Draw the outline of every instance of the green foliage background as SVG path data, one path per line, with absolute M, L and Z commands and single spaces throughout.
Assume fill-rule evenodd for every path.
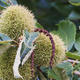
M 35 15 L 35 16 L 40 24 L 42 24 L 46 30 L 47 29 L 49 31 L 56 29 L 57 29 L 56 25 L 54 25 L 60 22 L 58 21 L 65 19 L 69 19 L 76 23 L 77 25 L 77 27 L 80 23 L 79 24 L 80 16 L 80 6 L 75 6 L 71 4 L 68 2 L 69 0 L 17 0 L 19 4 L 23 5 L 28 6 L 28 8 L 32 10 L 32 11 Z M 73 0 L 70 0 L 71 1 Z

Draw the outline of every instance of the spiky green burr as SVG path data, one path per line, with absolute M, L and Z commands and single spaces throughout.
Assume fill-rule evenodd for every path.
M 7 34 L 7 35 L 13 39 L 17 40 L 22 34 L 23 30 L 26 29 L 30 32 L 35 28 L 36 20 L 34 18 L 33 12 L 32 14 L 31 11 L 24 7 L 19 5 L 12 5 L 13 6 L 9 6 L 7 9 L 3 10 L 2 15 L 1 13 L 0 26 L 0 32 Z
M 41 66 L 46 66 L 44 65 L 49 66 L 50 59 L 52 54 L 52 45 L 50 40 L 49 37 L 48 37 L 42 33 L 41 33 L 35 43 L 36 43 L 36 49 L 34 50 L 35 56 L 34 57 L 34 61 L 35 65 L 39 66 L 43 65 Z M 61 61 L 65 59 L 65 53 L 66 47 L 65 49 L 64 43 L 60 38 L 58 35 L 51 34 L 53 38 L 55 45 L 55 56 L 53 60 L 53 64 L 57 64 L 61 62 Z
M 12 68 L 14 61 L 16 53 L 16 48 L 12 47 L 10 48 L 6 51 L 7 52 L 1 55 L 3 56 L 0 56 L 0 78 L 3 78 L 3 80 L 23 80 L 21 79 L 15 79 L 13 73 L 13 68 Z M 26 64 L 25 63 L 22 67 L 21 66 L 19 70 L 21 75 L 24 77 L 24 80 L 27 80 L 25 79 L 30 80 L 31 78 L 31 71 L 30 66 L 31 66 L 29 61 L 27 61 Z

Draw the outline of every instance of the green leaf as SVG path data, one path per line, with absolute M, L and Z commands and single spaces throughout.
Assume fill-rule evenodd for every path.
M 69 0 L 70 3 L 75 6 L 80 6 L 80 0 Z
M 78 50 L 80 54 L 80 36 L 76 41 L 74 45 L 77 50 L 77 52 Z
M 79 53 L 80 53 L 80 32 L 77 32 L 76 39 L 74 46 Z
M 0 8 L 1 10 L 7 7 L 8 6 L 10 6 L 11 2 L 13 4 L 17 4 L 17 1 L 15 0 L 10 0 L 10 4 L 8 0 L 0 0 Z
M 7 7 L 8 6 L 10 5 L 6 2 L 2 0 L 0 0 L 0 8 L 3 9 Z
M 73 20 L 75 20 L 80 19 L 80 14 L 74 11 L 73 11 L 69 14 L 68 19 Z
M 9 40 L 11 40 L 10 37 L 9 37 L 6 35 L 2 33 L 0 33 L 0 41 Z
M 64 62 L 57 65 L 57 67 L 61 69 L 63 69 L 67 72 L 66 73 L 68 76 L 72 74 L 73 68 L 72 64 L 69 62 Z
M 74 71 L 80 71 L 80 60 L 79 63 L 74 66 Z
M 36 80 L 47 80 L 43 73 L 43 72 L 38 69 L 36 69 L 37 73 L 36 71 L 38 77 L 37 78 Z M 46 68 L 45 66 L 44 68 Z M 43 68 L 43 67 L 42 66 L 42 68 Z
M 62 20 L 64 21 L 60 21 L 60 23 L 56 25 L 58 25 L 58 31 L 59 35 L 62 39 L 67 47 L 67 51 L 71 50 L 75 41 L 76 29 L 76 28 L 75 24 L 68 20 Z
M 12 39 L 6 35 L 2 33 L 0 33 L 0 44 L 2 45 L 3 44 L 7 44 L 13 41 L 14 40 L 10 40 Z
M 66 55 L 68 57 L 73 59 L 80 60 L 80 54 L 76 53 L 67 52 Z
M 45 77 L 48 78 L 48 71 L 49 67 L 41 66 L 40 69 Z
M 11 45 L 10 43 L 14 40 L 11 40 L 11 38 L 4 34 L 0 33 L 0 55 L 6 51 Z
M 54 69 L 49 69 L 48 73 L 48 77 L 51 79 L 60 80 L 69 80 L 69 79 L 65 72 L 61 69 L 56 66 L 54 67 L 52 68 Z
M 23 60 L 23 58 L 24 60 L 27 55 L 27 59 L 28 58 L 35 47 L 33 44 L 33 43 L 37 38 L 39 34 L 39 32 L 32 32 L 30 33 L 26 30 L 24 30 L 23 36 L 24 34 L 23 42 L 22 42 L 20 54 L 21 58 L 21 63 Z
M 30 47 L 34 46 L 33 45 L 33 43 L 37 38 L 39 34 L 39 32 L 33 32 L 29 34 L 29 38 L 27 42 L 27 45 Z
M 37 22 L 36 25 L 37 28 L 43 28 L 43 26 Z
M 60 75 L 58 75 L 59 74 L 59 71 L 58 72 L 56 71 L 56 68 L 54 68 L 55 69 L 55 71 L 50 69 L 48 70 L 48 76 L 50 79 L 63 80 L 61 79 Z M 58 74 L 57 73 L 58 73 Z

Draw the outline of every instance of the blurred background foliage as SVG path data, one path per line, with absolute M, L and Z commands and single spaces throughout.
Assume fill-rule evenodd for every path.
M 58 21 L 65 19 L 69 19 L 76 23 L 77 27 L 77 29 L 78 29 L 80 22 L 79 24 L 80 18 L 80 6 L 76 6 L 69 3 L 72 3 L 68 1 L 73 1 L 74 3 L 75 0 L 17 0 L 18 4 L 20 4 L 26 6 L 31 10 L 32 10 L 32 11 L 35 15 L 36 18 L 40 24 L 44 26 L 44 28 L 48 30 L 49 31 L 57 29 L 56 24 L 60 22 Z M 76 0 L 79 4 L 80 1 L 78 0 Z

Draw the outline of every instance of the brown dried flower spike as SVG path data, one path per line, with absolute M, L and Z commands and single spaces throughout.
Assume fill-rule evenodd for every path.
M 52 64 L 55 53 L 55 45 L 52 37 L 49 33 L 49 32 L 43 29 L 38 29 L 40 28 L 36 29 L 33 31 L 43 33 L 47 36 L 48 36 L 51 41 L 52 47 L 52 55 L 50 60 L 50 64 L 49 62 L 51 68 L 52 66 Z M 32 61 L 31 68 L 32 76 L 33 78 L 34 66 L 34 52 L 33 50 L 32 57 Z

